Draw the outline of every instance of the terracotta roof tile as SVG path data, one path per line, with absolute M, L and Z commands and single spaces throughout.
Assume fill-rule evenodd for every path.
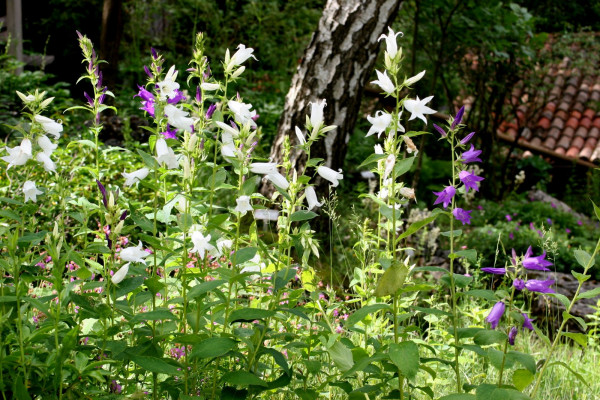
M 589 130 L 588 135 L 589 137 L 597 139 L 600 137 L 600 130 L 599 128 L 594 126 Z
M 548 148 L 553 150 L 556 144 L 556 140 L 553 138 L 549 137 L 544 141 L 543 145 Z
M 555 126 L 548 131 L 548 133 L 547 137 L 551 137 L 555 139 L 557 139 L 559 138 L 561 134 L 561 130 Z
M 573 96 L 577 93 L 577 89 L 575 86 L 571 85 L 569 85 L 564 92 L 565 95 Z M 560 94 L 560 87 L 558 87 L 559 92 Z
M 580 120 L 580 126 L 582 126 L 586 128 L 586 129 L 590 129 L 592 125 L 592 121 L 590 118 L 586 117 L 585 117 Z
M 554 115 L 554 112 L 549 110 L 544 110 L 541 115 L 541 117 L 548 119 L 552 119 Z
M 559 147 L 554 150 L 557 154 L 563 155 L 565 154 L 565 150 L 563 148 Z
M 552 121 L 551 126 L 551 127 L 560 129 L 561 130 L 563 129 L 565 124 L 563 120 L 555 117 Z
M 582 118 L 582 113 L 576 110 L 572 110 L 570 114 L 571 118 L 574 118 L 578 120 Z
M 600 91 L 596 91 L 596 90 L 591 92 L 590 100 L 596 102 L 600 101 Z
M 538 137 L 534 137 L 531 141 L 530 143 L 535 146 L 541 146 L 542 144 L 542 140 Z
M 567 149 L 569 148 L 571 143 L 571 139 L 569 137 L 563 136 L 562 136 L 558 142 L 557 147 L 561 147 L 565 149 Z M 549 146 L 548 146 L 546 147 L 551 147 Z
M 545 118 L 540 119 L 538 122 L 537 126 L 542 128 L 545 129 L 549 129 L 550 127 L 550 121 L 549 119 L 544 117 Z
M 573 147 L 575 147 L 579 150 L 581 150 L 582 149 L 585 142 L 585 140 L 580 136 L 576 136 L 571 143 L 572 148 Z
M 596 117 L 596 112 L 593 110 L 589 108 L 588 108 L 584 111 L 583 116 L 588 118 L 590 119 L 594 119 L 595 115 Z
M 573 137 L 575 133 L 575 130 L 571 127 L 566 127 L 562 132 L 562 133 L 564 136 Z
M 566 97 L 564 97 L 562 102 L 559 104 L 558 109 L 568 112 L 570 108 L 570 99 L 569 99 Z
M 575 147 L 571 147 L 566 153 L 566 156 L 569 157 L 575 158 L 576 157 L 579 155 L 579 149 Z
M 583 104 L 579 102 L 576 102 L 572 107 L 572 109 L 580 112 L 582 114 L 585 109 L 585 108 Z
M 597 118 L 594 118 L 593 122 L 593 126 L 597 128 L 600 128 L 600 117 L 595 117 Z
M 566 126 L 572 128 L 572 129 L 576 129 L 577 128 L 579 124 L 579 120 L 573 117 L 572 117 L 567 120 Z
M 579 158 L 585 159 L 589 159 L 591 156 L 593 152 L 593 148 L 588 147 L 584 147 L 584 148 L 579 154 Z
M 588 100 L 590 96 L 588 92 L 580 92 L 577 94 L 576 101 L 577 101 L 585 104 Z
M 588 129 L 583 126 L 580 126 L 575 133 L 575 137 L 587 137 L 588 133 Z
M 563 110 L 560 110 L 555 113 L 555 118 L 559 118 L 565 121 L 568 119 L 568 114 L 567 112 Z
M 598 141 L 597 139 L 591 137 L 587 139 L 584 145 L 584 147 L 589 147 L 593 149 L 595 148 Z

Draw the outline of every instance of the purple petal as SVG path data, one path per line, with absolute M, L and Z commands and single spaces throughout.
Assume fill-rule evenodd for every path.
M 481 268 L 482 271 L 488 273 L 500 275 L 504 275 L 506 274 L 506 270 L 505 268 L 501 268 L 485 267 L 486 268 Z
M 465 106 L 463 105 L 458 112 L 455 117 L 453 122 L 451 126 L 451 129 L 454 130 L 458 124 L 460 124 L 462 120 L 465 109 Z
M 98 180 L 96 180 L 98 186 L 102 194 L 103 198 L 103 203 L 106 208 L 108 208 L 107 195 L 106 190 L 102 183 Z

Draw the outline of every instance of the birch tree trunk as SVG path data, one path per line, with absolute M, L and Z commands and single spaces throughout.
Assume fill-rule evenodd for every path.
M 310 102 L 326 98 L 327 104 L 324 110 L 324 120 L 326 125 L 336 125 L 338 128 L 328 133 L 326 139 L 316 142 L 311 149 L 311 157 L 325 159 L 325 165 L 336 170 L 342 167 L 346 153 L 348 141 L 356 122 L 362 95 L 362 91 L 372 72 L 379 48 L 378 39 L 395 17 L 402 0 L 328 0 L 317 28 L 294 76 L 285 102 L 284 111 L 279 121 L 278 132 L 272 147 L 271 157 L 281 163 L 284 137 L 289 134 L 292 144 L 298 144 L 294 133 L 294 126 L 304 127 Z M 293 166 L 299 171 L 303 170 L 307 156 L 294 148 L 290 157 Z M 269 194 L 273 188 L 263 187 L 263 193 Z M 318 180 L 316 184 L 322 186 L 322 182 Z

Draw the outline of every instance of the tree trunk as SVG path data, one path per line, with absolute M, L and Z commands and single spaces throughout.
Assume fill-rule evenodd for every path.
M 348 141 L 357 120 L 363 89 L 371 74 L 377 57 L 379 45 L 378 38 L 392 22 L 396 15 L 402 0 L 328 0 L 318 26 L 305 52 L 300 65 L 292 80 L 271 152 L 271 157 L 281 163 L 284 137 L 289 134 L 293 144 L 298 144 L 294 133 L 294 126 L 304 127 L 310 102 L 326 98 L 327 104 L 324 110 L 324 120 L 326 125 L 336 125 L 338 128 L 328 133 L 326 138 L 315 143 L 311 149 L 311 157 L 325 159 L 325 165 L 336 170 L 342 167 L 346 153 Z M 303 170 L 307 156 L 294 148 L 290 156 L 292 164 L 299 172 Z M 327 183 L 319 178 L 317 190 L 322 193 Z M 263 186 L 263 193 L 268 195 L 274 189 Z
M 122 0 L 104 0 L 102 19 L 102 28 L 100 46 L 100 58 L 108 62 L 106 64 L 102 64 L 101 68 L 103 75 L 103 85 L 108 87 L 111 91 L 115 89 L 118 71 L 119 51 L 120 43 L 123 30 L 122 9 Z

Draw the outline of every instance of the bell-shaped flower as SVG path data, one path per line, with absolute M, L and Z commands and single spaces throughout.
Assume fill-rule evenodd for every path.
M 223 131 L 221 135 L 221 139 L 222 143 L 221 150 L 222 154 L 226 160 L 229 158 L 237 158 L 238 154 L 238 150 L 235 145 L 232 134 L 228 131 Z
M 222 237 L 218 239 L 217 239 L 216 243 L 217 247 L 217 252 L 219 256 L 223 254 L 224 250 L 229 249 L 231 249 L 233 245 L 233 241 L 232 240 Z
M 341 168 L 338 173 L 332 169 L 325 166 L 319 166 L 317 169 L 317 173 L 323 178 L 330 182 L 332 182 L 331 183 L 333 187 L 337 187 L 339 184 L 339 180 L 343 179 L 343 174 Z
M 203 91 L 215 91 L 219 89 L 220 87 L 221 86 L 217 83 L 215 83 L 203 82 L 200 86 Z
M 447 135 L 448 134 L 444 131 L 445 130 L 434 123 L 433 126 L 438 132 L 439 134 L 440 132 L 441 137 L 446 137 Z
M 129 270 L 129 262 L 125 264 L 111 277 L 111 282 L 116 285 L 123 281 Z
M 441 203 L 443 203 L 443 208 L 447 208 L 450 203 L 452 202 L 452 198 L 453 198 L 456 192 L 456 189 L 452 186 L 446 186 L 443 191 L 439 192 L 432 192 L 437 196 L 438 196 L 434 203 L 434 205 Z
M 506 268 L 484 267 L 486 268 L 481 268 L 482 271 L 488 273 L 499 275 L 505 275 L 506 273 Z
M 476 175 L 465 170 L 464 170 L 459 173 L 459 178 L 464 185 L 465 185 L 465 189 L 468 194 L 469 189 L 472 189 L 478 192 L 479 188 L 477 183 L 485 179 Z
M 544 251 L 542 255 L 534 257 L 532 255 L 532 249 L 530 245 L 522 262 L 524 268 L 531 270 L 549 271 L 550 270 L 546 267 L 554 265 L 549 261 L 545 260 L 546 252 Z
M 239 212 L 243 217 L 248 211 L 252 212 L 253 208 L 250 202 L 250 197 L 245 195 L 241 196 L 239 196 L 236 200 L 237 205 L 236 206 L 234 210 L 234 211 Z
M 395 86 L 391 80 L 387 75 L 387 70 L 382 73 L 377 70 L 376 71 L 376 72 L 378 79 L 374 81 L 370 82 L 379 86 L 380 86 L 383 91 L 389 94 L 393 93 L 395 89 Z
M 37 123 L 41 124 L 43 130 L 48 134 L 53 135 L 57 140 L 60 136 L 60 132 L 62 132 L 63 128 L 62 124 L 58 123 L 51 119 L 37 114 L 34 118 Z
M 209 243 L 210 239 L 211 239 L 211 235 L 204 236 L 200 231 L 194 231 L 191 236 L 191 239 L 194 246 L 190 251 L 199 255 L 201 259 L 204 259 L 206 252 L 210 252 L 215 250 L 214 246 Z
M 178 160 L 173 150 L 169 147 L 164 139 L 161 138 L 156 141 L 156 146 L 155 144 L 157 154 L 156 159 L 159 164 L 164 163 L 168 169 L 173 169 L 179 166 Z
M 482 160 L 478 157 L 482 152 L 482 150 L 475 150 L 473 144 L 471 144 L 471 146 L 469 150 L 462 153 L 461 157 L 463 165 L 464 164 L 474 162 L 482 162 Z
M 226 67 L 226 71 L 231 71 L 235 67 L 240 65 L 251 57 L 256 60 L 256 57 L 252 54 L 255 50 L 252 48 L 248 48 L 243 44 L 239 44 L 237 48 L 238 49 L 231 58 L 229 62 Z
M 31 140 L 24 138 L 20 145 L 12 148 L 6 147 L 6 149 L 9 154 L 10 155 L 1 157 L 5 161 L 9 164 L 7 168 L 8 170 L 13 166 L 17 166 L 24 165 L 32 156 L 32 149 Z
M 181 130 L 193 131 L 194 119 L 188 117 L 189 113 L 171 104 L 167 104 L 164 109 L 164 112 L 168 119 L 169 124 L 174 127 Z
M 310 102 L 311 108 L 310 119 L 311 127 L 314 129 L 319 129 L 324 122 L 324 108 L 326 105 L 326 100 L 324 99 L 319 102 Z
M 553 289 L 549 288 L 556 282 L 553 280 L 541 280 L 529 279 L 525 284 L 526 289 L 532 292 L 543 293 L 555 293 Z
M 144 168 L 139 169 L 129 173 L 124 172 L 122 174 L 125 179 L 125 186 L 130 186 L 134 184 L 134 183 L 142 180 L 147 177 L 149 173 L 149 169 L 144 167 Z
M 467 211 L 461 208 L 456 208 L 451 212 L 458 221 L 462 222 L 463 225 L 468 224 L 470 224 L 471 220 L 471 216 L 472 210 Z
M 468 143 L 475 134 L 475 132 L 471 132 L 464 138 L 460 141 L 460 144 L 464 145 Z
M 383 178 L 383 180 L 386 180 L 389 176 L 391 172 L 392 172 L 395 165 L 396 158 L 393 154 L 389 154 L 385 161 L 385 168 Z
M 259 220 L 272 221 L 277 221 L 279 215 L 279 211 L 277 210 L 265 209 L 258 209 L 254 211 L 254 215 L 255 219 Z
M 140 240 L 138 246 L 133 246 L 126 248 L 122 249 L 119 254 L 120 258 L 124 261 L 131 262 L 138 262 L 143 264 L 147 264 L 144 259 L 145 258 L 151 253 L 149 253 L 142 249 L 142 243 Z
M 26 202 L 30 200 L 34 202 L 38 201 L 37 200 L 37 195 L 39 195 L 43 193 L 39 190 L 38 190 L 34 182 L 29 180 L 25 182 L 24 183 L 22 189 L 24 196 L 24 201 Z
M 532 324 L 533 320 L 528 317 L 525 313 L 522 313 L 524 320 L 522 327 L 525 328 L 526 328 L 532 331 L 535 330 Z
M 305 194 L 308 205 L 308 210 L 312 210 L 313 208 L 322 206 L 322 203 L 319 202 L 315 191 L 313 186 L 307 186 L 305 190 Z
M 232 126 L 228 124 L 224 123 L 220 121 L 215 121 L 215 124 L 219 127 L 224 131 L 229 133 L 231 135 L 236 138 L 240 136 L 240 131 Z
M 386 50 L 388 54 L 392 59 L 395 58 L 398 52 L 398 48 L 396 38 L 399 35 L 403 36 L 403 32 L 399 32 L 395 33 L 390 26 L 388 29 L 388 35 L 382 34 L 377 41 L 381 41 L 381 39 L 385 39 L 386 46 Z
M 368 137 L 376 133 L 378 134 L 378 137 L 387 129 L 392 121 L 392 115 L 380 110 L 376 112 L 374 117 L 368 116 L 367 115 L 367 119 L 372 125 L 368 132 L 366 136 Z
M 42 135 L 38 137 L 37 142 L 39 146 L 42 150 L 47 156 L 50 156 L 58 146 L 58 144 L 52 143 L 50 139 L 46 136 Z
M 255 110 L 251 110 L 252 106 L 251 104 L 243 103 L 231 100 L 227 103 L 229 108 L 234 114 L 234 119 L 242 125 L 249 123 L 251 127 L 257 128 L 257 126 L 253 118 L 257 115 Z
M 295 132 L 299 145 L 304 146 L 302 145 L 306 144 L 306 140 L 304 135 L 301 130 L 298 126 L 295 126 Z
M 454 130 L 458 124 L 459 125 L 462 121 L 463 116 L 464 114 L 465 108 L 464 104 L 459 110 L 456 115 L 451 125 L 451 129 Z
M 163 100 L 167 99 L 165 98 L 171 99 L 175 98 L 177 95 L 176 89 L 177 91 L 179 89 L 180 85 L 175 81 L 177 77 L 177 72 L 174 65 L 168 70 L 164 80 L 157 83 L 158 88 L 160 93 L 159 97 Z
M 426 106 L 427 103 L 433 99 L 433 95 L 420 100 L 418 96 L 417 96 L 416 100 L 409 99 L 404 102 L 405 109 L 411 113 L 411 118 L 410 116 L 409 121 L 415 118 L 419 118 L 427 125 L 427 121 L 424 115 L 427 114 L 432 114 L 436 113 L 436 111 Z
M 423 71 L 416 75 L 410 78 L 405 80 L 404 83 L 405 86 L 410 86 L 415 83 L 422 79 L 426 72 L 424 69 Z
M 516 336 L 517 336 L 518 330 L 515 326 L 512 326 L 509 332 L 508 338 L 510 345 L 514 345 Z
M 281 174 L 278 172 L 274 172 L 276 173 L 270 173 L 266 175 L 266 178 L 270 181 L 276 186 L 285 190 L 289 189 L 289 183 L 285 177 Z
M 36 156 L 36 160 L 39 162 L 43 163 L 43 167 L 45 171 L 50 172 L 55 172 L 56 168 L 56 164 L 52 161 L 48 155 L 43 152 L 38 152 Z
M 491 324 L 492 329 L 495 329 L 498 325 L 499 322 L 502 317 L 505 310 L 505 303 L 501 301 L 495 304 L 489 314 L 486 318 L 485 320 Z
M 258 163 L 254 163 L 250 164 L 250 171 L 256 174 L 270 174 L 277 173 L 277 163 L 264 163 L 260 162 Z

